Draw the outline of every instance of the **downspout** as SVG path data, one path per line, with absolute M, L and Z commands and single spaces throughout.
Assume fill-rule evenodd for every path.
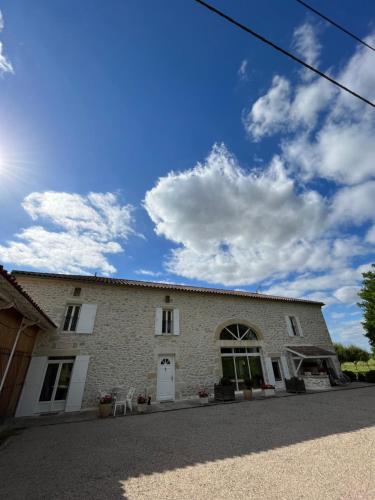
M 14 356 L 14 352 L 15 352 L 18 341 L 21 334 L 24 329 L 36 323 L 34 322 L 29 321 L 23 317 L 22 318 L 21 323 L 18 329 L 12 348 L 6 367 L 0 384 L 0 393 L 2 392 L 9 369 Z

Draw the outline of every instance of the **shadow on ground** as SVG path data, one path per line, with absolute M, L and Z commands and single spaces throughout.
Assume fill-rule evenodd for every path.
M 130 478 L 178 469 L 198 464 L 263 452 L 335 434 L 351 432 L 373 426 L 375 417 L 375 386 L 349 391 L 324 393 L 312 396 L 301 396 L 230 405 L 195 408 L 183 411 L 158 413 L 132 418 L 128 417 L 31 428 L 19 435 L 11 438 L 0 452 L 0 497 L 8 499 L 60 498 L 123 499 L 126 495 L 122 486 L 123 482 Z

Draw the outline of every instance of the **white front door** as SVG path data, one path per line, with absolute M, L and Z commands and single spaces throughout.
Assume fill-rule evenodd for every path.
M 54 360 L 49 360 L 47 365 L 37 407 L 37 411 L 40 412 L 63 411 L 65 408 L 72 371 L 74 359 L 52 359 Z
M 158 362 L 157 387 L 157 400 L 162 401 L 170 401 L 175 399 L 175 369 L 174 356 L 168 355 L 160 355 Z
M 275 383 L 275 388 L 280 390 L 284 390 L 285 388 L 284 378 L 280 359 L 278 358 L 272 358 L 271 363 L 272 361 L 273 375 L 274 373 Z

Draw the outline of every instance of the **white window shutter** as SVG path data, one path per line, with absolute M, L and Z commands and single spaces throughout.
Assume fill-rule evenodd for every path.
M 289 379 L 290 378 L 290 374 L 287 360 L 286 356 L 283 356 L 283 354 L 280 358 L 281 363 L 283 372 L 285 378 Z
M 285 317 L 285 318 L 288 334 L 289 336 L 294 337 L 293 331 L 291 323 L 290 318 L 287 314 Z
M 77 333 L 91 334 L 93 331 L 96 314 L 97 306 L 96 304 L 82 304 L 80 311 L 76 332 Z
M 180 333 L 180 328 L 179 313 L 179 309 L 174 309 L 173 312 L 173 334 L 175 335 L 179 335 Z
M 155 335 L 161 335 L 162 333 L 162 318 L 163 312 L 162 308 L 156 308 L 155 323 Z
M 29 416 L 33 415 L 35 409 L 39 399 L 45 373 L 47 362 L 48 361 L 46 356 L 36 356 L 31 358 L 28 370 L 18 404 L 15 417 Z
M 303 335 L 303 331 L 301 327 L 300 321 L 298 317 L 296 317 L 296 320 L 298 328 L 298 332 L 301 337 L 305 336 Z
M 273 369 L 272 362 L 270 357 L 265 357 L 266 371 L 267 369 L 268 379 L 268 383 L 274 385 L 275 385 L 275 379 Z
M 74 364 L 71 378 L 68 392 L 66 404 L 65 411 L 79 411 L 81 408 L 82 401 L 85 384 L 89 361 L 90 356 L 86 355 L 80 355 L 76 357 Z

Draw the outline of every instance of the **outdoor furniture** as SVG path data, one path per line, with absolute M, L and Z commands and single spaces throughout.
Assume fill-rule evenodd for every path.
M 113 388 L 112 393 L 114 399 L 113 404 L 113 416 L 116 416 L 117 407 L 123 407 L 123 415 L 126 415 L 127 406 L 132 412 L 132 400 L 135 392 L 135 388 L 130 388 L 126 395 L 123 386 Z
M 297 377 L 293 377 L 289 379 L 285 379 L 286 390 L 287 392 L 296 393 L 306 393 L 305 382 Z
M 233 384 L 229 385 L 215 384 L 214 387 L 214 397 L 215 401 L 234 401 L 235 399 L 235 388 Z

